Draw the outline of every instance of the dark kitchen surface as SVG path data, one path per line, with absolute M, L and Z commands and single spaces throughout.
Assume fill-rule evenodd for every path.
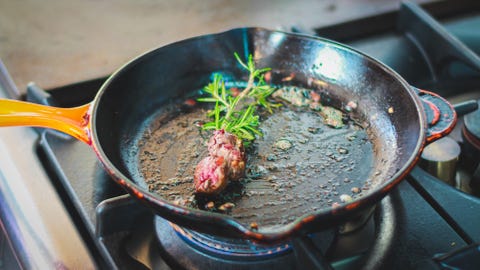
M 79 0 L 69 1 L 56 0 L 38 1 L 33 0 L 21 1 L 1 0 L 0 5 L 0 57 L 8 68 L 20 91 L 24 92 L 28 82 L 33 81 L 46 89 L 108 75 L 132 58 L 150 49 L 189 37 L 247 26 L 261 26 L 269 28 L 288 28 L 293 25 L 307 29 L 328 25 L 383 12 L 398 9 L 400 0 L 318 0 L 282 1 L 270 0 L 258 1 L 252 0 L 242 1 L 222 0 L 206 1 L 184 0 L 180 1 L 156 0 L 128 0 L 86 1 Z M 431 0 L 413 0 L 418 3 L 439 2 Z
M 187 241 L 174 242 L 180 237 L 163 219 L 151 217 L 149 211 L 139 205 L 115 185 L 101 168 L 93 152 L 84 144 L 55 132 L 41 130 L 36 153 L 40 158 L 61 199 L 72 218 L 93 259 L 98 268 L 143 269 L 147 266 L 157 269 L 176 269 L 180 266 L 189 269 L 231 269 L 218 264 L 237 260 L 229 257 L 218 258 Z M 357 231 L 337 236 L 333 244 L 325 254 L 332 267 L 338 269 L 478 269 L 479 216 L 480 200 L 476 196 L 459 191 L 428 174 L 422 168 L 416 168 L 376 209 L 373 220 L 360 227 L 361 232 L 372 223 L 374 235 L 364 246 L 350 243 L 350 238 L 355 237 Z M 476 57 L 469 57 L 468 64 L 436 65 L 436 61 L 425 59 L 429 52 L 423 51 L 417 46 L 423 42 L 410 33 L 422 25 L 409 28 L 410 16 L 408 10 L 402 13 L 404 23 L 397 23 L 397 14 L 388 14 L 331 27 L 322 23 L 299 27 L 292 30 L 314 33 L 347 43 L 394 68 L 413 85 L 437 91 L 454 103 L 480 98 L 480 71 Z M 93 76 L 91 72 L 87 79 L 100 78 L 55 88 L 37 84 L 50 90 L 46 93 L 34 85 L 28 86 L 29 98 L 38 102 L 46 102 L 66 106 L 80 105 L 91 99 L 103 81 L 102 72 Z M 472 8 L 447 14 L 444 9 L 436 9 L 445 28 L 478 55 L 480 48 L 480 11 L 477 4 L 476 9 Z M 195 261 L 202 252 L 212 255 L 218 261 Z M 303 269 L 307 262 L 303 265 L 288 261 L 282 267 Z M 459 127 L 450 136 L 464 145 Z M 461 169 L 470 170 L 471 164 L 462 163 Z M 294 256 L 290 250 L 278 257 Z M 346 246 L 348 251 L 336 252 Z M 456 5 L 450 12 L 462 6 Z M 103 65 L 105 75 L 109 72 Z M 69 82 L 78 81 L 69 77 Z M 0 244 L 5 243 L 0 237 Z

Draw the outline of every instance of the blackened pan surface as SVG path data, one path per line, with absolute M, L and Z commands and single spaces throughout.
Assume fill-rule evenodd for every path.
M 188 112 L 167 108 L 161 113 L 153 118 L 139 141 L 138 166 L 139 175 L 148 185 L 149 190 L 176 204 L 230 215 L 246 226 L 252 223 L 272 228 L 285 225 L 304 215 L 340 204 L 360 197 L 375 184 L 375 174 L 381 173 L 375 166 L 375 156 L 369 130 L 362 127 L 362 123 L 347 120 L 346 125 L 340 128 L 334 128 L 324 124 L 324 119 L 319 113 L 308 108 L 300 108 L 286 105 L 269 114 L 265 113 L 261 122 L 262 136 L 257 138 L 254 144 L 247 148 L 248 160 L 245 178 L 240 181 L 231 182 L 227 189 L 217 196 L 204 196 L 195 194 L 193 183 L 193 172 L 197 163 L 206 156 L 206 144 L 209 134 L 200 130 L 197 124 L 206 121 L 206 110 L 198 107 Z

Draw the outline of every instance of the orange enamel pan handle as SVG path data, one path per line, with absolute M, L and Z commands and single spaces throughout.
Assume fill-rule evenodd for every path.
M 89 114 L 90 103 L 79 107 L 71 108 L 61 108 L 42 105 L 14 100 L 0 99 L 0 127 L 11 126 L 27 126 L 49 128 L 63 132 L 72 136 L 90 145 L 91 141 L 89 123 L 90 112 Z

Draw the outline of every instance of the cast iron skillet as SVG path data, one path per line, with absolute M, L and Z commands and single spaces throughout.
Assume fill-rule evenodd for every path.
M 270 242 L 325 229 L 351 218 L 372 207 L 408 174 L 416 163 L 425 144 L 444 136 L 452 129 L 456 121 L 455 111 L 445 100 L 432 93 L 414 88 L 392 70 L 374 59 L 341 44 L 325 39 L 258 28 L 242 28 L 221 33 L 197 37 L 174 43 L 145 53 L 117 70 L 103 85 L 93 102 L 77 108 L 63 109 L 6 100 L 0 100 L 0 126 L 26 125 L 52 128 L 65 132 L 90 145 L 107 171 L 117 183 L 159 215 L 178 225 L 208 234 Z M 252 53 L 258 67 L 269 67 L 280 78 L 294 74 L 295 78 L 289 84 L 320 90 L 339 106 L 343 106 L 353 99 L 358 105 L 357 111 L 368 123 L 373 135 L 371 139 L 375 149 L 374 169 L 382 169 L 375 184 L 359 198 L 336 207 L 325 207 L 302 216 L 287 225 L 275 229 L 249 228 L 229 216 L 178 206 L 148 191 L 143 180 L 135 177 L 136 173 L 130 170 L 136 162 L 137 149 L 131 141 L 139 138 L 147 120 L 163 106 L 172 100 L 187 96 L 206 85 L 214 72 L 221 72 L 228 77 L 240 80 L 244 79 L 245 73 L 232 56 L 235 51 L 245 58 Z M 323 91 L 313 84 L 311 80 L 321 82 Z

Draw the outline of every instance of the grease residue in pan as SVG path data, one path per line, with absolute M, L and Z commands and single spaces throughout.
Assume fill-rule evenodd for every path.
M 274 227 L 284 225 L 301 216 L 342 202 L 360 196 L 372 186 L 370 178 L 374 173 L 374 147 L 369 139 L 368 132 L 350 119 L 344 127 L 337 129 L 325 125 L 322 118 L 317 112 L 290 106 L 283 106 L 271 115 L 265 115 L 261 122 L 261 129 L 264 135 L 258 138 L 247 151 L 248 155 L 246 177 L 238 182 L 231 182 L 225 191 L 215 198 L 195 195 L 193 183 L 193 172 L 197 163 L 207 154 L 205 144 L 209 134 L 200 131 L 196 123 L 206 120 L 206 110 L 198 105 L 188 111 L 181 112 L 173 107 L 166 108 L 150 121 L 139 142 L 138 169 L 141 176 L 146 182 L 150 191 L 157 193 L 167 200 L 190 207 L 227 213 L 246 226 L 254 222 L 263 227 Z

